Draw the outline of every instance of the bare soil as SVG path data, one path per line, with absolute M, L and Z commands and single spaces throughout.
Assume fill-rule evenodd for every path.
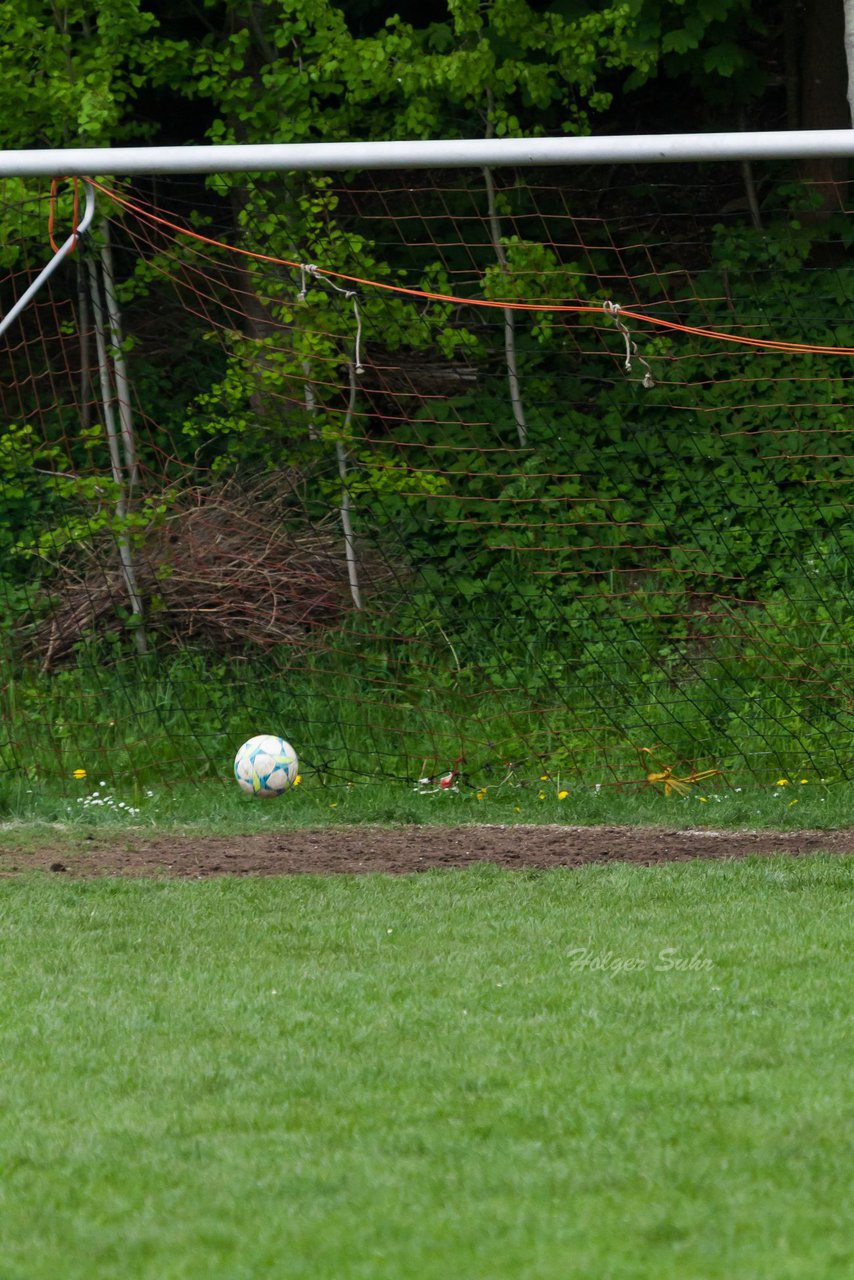
M 390 828 L 368 827 L 287 830 L 260 834 L 225 836 L 186 836 L 130 832 L 119 837 L 94 833 L 63 840 L 61 845 L 26 850 L 0 850 L 0 876 L 33 869 L 76 876 L 158 876 L 200 878 L 216 875 L 261 875 L 362 873 L 402 874 L 488 863 L 519 870 L 620 863 L 648 866 L 671 861 L 742 858 L 749 855 L 789 854 L 794 856 L 816 852 L 854 854 L 854 830 L 781 832 L 755 831 L 670 830 L 665 828 L 493 825 L 453 827 L 421 826 Z

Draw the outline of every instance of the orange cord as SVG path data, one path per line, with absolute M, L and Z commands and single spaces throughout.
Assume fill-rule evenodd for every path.
M 583 314 L 602 314 L 602 306 L 541 302 L 533 303 L 469 298 L 418 289 L 367 279 L 320 267 L 314 267 L 317 274 L 351 283 L 430 301 L 448 302 L 459 305 L 517 311 Z M 854 347 L 832 346 L 798 343 L 732 334 L 684 324 L 620 307 L 619 316 L 633 321 L 695 336 L 767 350 L 807 354 L 807 353 L 854 356 Z M 144 219 L 196 240 L 201 243 L 255 260 L 298 269 L 305 264 L 226 244 L 152 213 L 92 179 L 86 178 L 91 186 L 107 196 L 117 204 Z
M 62 181 L 68 180 L 55 178 L 51 180 L 48 224 L 48 234 L 51 247 L 55 253 L 59 252 L 60 247 L 55 243 L 54 236 L 58 185 Z M 77 245 L 78 238 L 77 234 L 79 201 L 78 192 L 78 179 L 74 176 L 71 180 L 73 191 L 72 240 L 69 253 L 73 253 Z

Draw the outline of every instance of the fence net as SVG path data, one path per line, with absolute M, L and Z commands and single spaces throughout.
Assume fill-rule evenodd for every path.
M 676 776 L 720 768 L 733 781 L 809 769 L 812 777 L 845 778 L 852 771 L 852 458 L 846 420 L 854 348 L 852 232 L 841 189 L 810 187 L 782 166 L 632 169 L 188 177 L 103 183 L 95 228 L 0 341 L 0 510 L 3 724 L 0 761 L 5 774 L 67 782 L 76 769 L 175 784 L 227 776 L 236 745 L 255 732 L 278 732 L 298 746 L 304 770 L 330 782 L 434 779 L 458 769 L 475 785 L 510 772 L 631 785 L 657 767 Z M 49 257 L 47 223 L 70 227 L 72 189 L 8 180 L 1 185 L 3 314 Z

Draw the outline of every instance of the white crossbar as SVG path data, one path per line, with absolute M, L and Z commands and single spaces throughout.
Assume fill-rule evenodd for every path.
M 829 130 L 517 139 L 487 139 L 156 147 L 135 147 L 0 151 L 0 176 L 43 176 L 58 177 L 163 173 L 255 172 L 281 170 L 405 169 L 440 167 L 481 167 L 760 160 L 854 156 L 854 129 Z

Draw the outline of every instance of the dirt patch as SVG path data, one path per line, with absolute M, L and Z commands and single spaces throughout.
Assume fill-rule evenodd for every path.
M 0 875 L 36 869 L 53 874 L 194 877 L 230 874 L 250 875 L 362 873 L 377 872 L 396 874 L 455 868 L 486 862 L 513 869 L 542 869 L 623 862 L 648 866 L 663 862 L 699 859 L 728 859 L 782 853 L 795 856 L 819 851 L 854 854 L 854 830 L 778 832 L 768 831 L 720 832 L 705 830 L 673 830 L 664 828 L 488 825 L 481 826 L 380 828 L 364 827 L 298 830 L 234 836 L 147 835 L 136 831 L 120 837 L 92 834 L 57 846 L 27 851 L 0 851 Z

